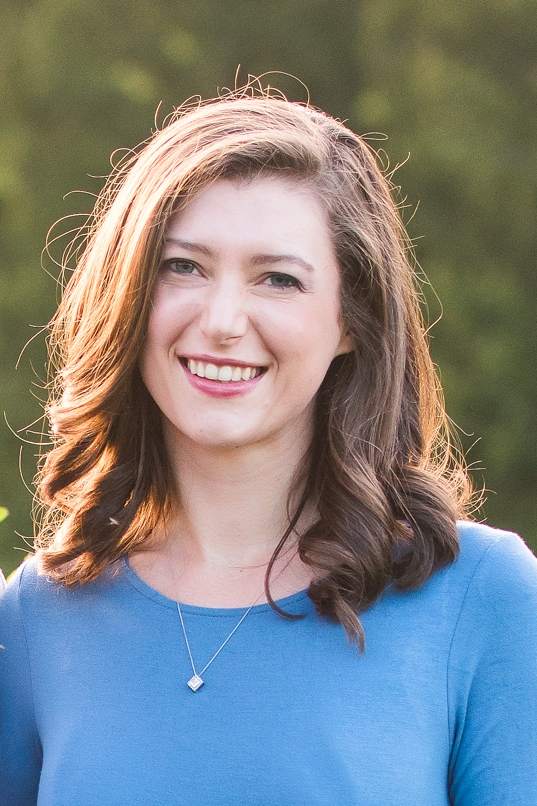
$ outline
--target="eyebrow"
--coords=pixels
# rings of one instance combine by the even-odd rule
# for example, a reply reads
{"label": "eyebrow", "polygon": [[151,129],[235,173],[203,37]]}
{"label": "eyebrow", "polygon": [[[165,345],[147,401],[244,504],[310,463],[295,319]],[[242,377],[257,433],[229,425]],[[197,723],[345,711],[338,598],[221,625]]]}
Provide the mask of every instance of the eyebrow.
{"label": "eyebrow", "polygon": [[212,256],[213,252],[207,247],[201,244],[196,243],[174,238],[166,238],[165,241],[166,244],[172,244],[190,251],[200,252],[201,253],[208,256]]}
{"label": "eyebrow", "polygon": [[313,272],[314,268],[312,265],[301,258],[297,256],[288,254],[260,254],[255,256],[252,262],[255,266],[262,265],[272,265],[282,263],[293,263],[299,265],[309,272]]}
{"label": "eyebrow", "polygon": [[[273,265],[284,263],[292,263],[300,266],[309,272],[313,272],[314,268],[312,265],[298,256],[290,254],[263,254],[254,255],[252,262],[254,266]],[[204,245],[175,238],[166,238],[165,243],[174,245],[187,250],[201,253],[207,256],[213,256],[213,251]]]}

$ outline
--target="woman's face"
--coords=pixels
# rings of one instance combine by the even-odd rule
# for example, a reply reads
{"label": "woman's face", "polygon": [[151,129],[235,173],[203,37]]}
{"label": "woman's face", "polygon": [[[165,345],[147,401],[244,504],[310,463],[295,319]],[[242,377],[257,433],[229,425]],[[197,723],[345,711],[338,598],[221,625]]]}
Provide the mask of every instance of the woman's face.
{"label": "woman's face", "polygon": [[252,180],[219,180],[200,192],[169,223],[141,364],[143,380],[164,416],[167,438],[192,441],[209,447],[232,448],[284,438],[294,439],[311,433],[314,398],[334,356],[352,349],[348,339],[342,333],[340,321],[339,271],[324,211],[311,189],[295,181],[263,176]]}

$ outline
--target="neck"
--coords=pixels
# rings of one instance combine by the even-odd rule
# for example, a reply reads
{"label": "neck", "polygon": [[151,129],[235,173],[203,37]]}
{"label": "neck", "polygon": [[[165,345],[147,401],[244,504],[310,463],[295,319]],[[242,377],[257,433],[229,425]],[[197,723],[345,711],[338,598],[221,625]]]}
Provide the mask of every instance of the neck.
{"label": "neck", "polygon": [[[135,570],[151,585],[172,598],[198,605],[231,607],[246,606],[262,593],[267,564],[288,526],[288,502],[291,513],[297,505],[301,490],[289,499],[297,471],[309,444],[309,433],[283,442],[235,448],[213,449],[182,439],[175,439],[172,445],[171,457],[177,484],[179,506],[148,549],[132,559]],[[274,598],[286,596],[308,586],[312,575],[296,555],[296,537],[312,522],[313,512],[305,511],[276,564],[271,579],[271,592]]]}
{"label": "neck", "polygon": [[176,526],[192,547],[209,557],[225,556],[226,560],[241,566],[271,554],[288,525],[288,501],[292,510],[298,504],[297,495],[289,499],[296,473],[307,448],[308,440],[287,440],[282,444],[254,445],[239,449],[229,448],[216,450],[183,440],[176,447],[172,455],[180,502],[176,517]]}

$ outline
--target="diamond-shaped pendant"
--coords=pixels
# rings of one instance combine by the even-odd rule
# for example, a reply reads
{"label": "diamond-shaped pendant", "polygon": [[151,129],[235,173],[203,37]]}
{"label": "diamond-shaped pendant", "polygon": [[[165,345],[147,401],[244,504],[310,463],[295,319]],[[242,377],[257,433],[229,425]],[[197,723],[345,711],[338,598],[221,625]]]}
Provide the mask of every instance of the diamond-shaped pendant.
{"label": "diamond-shaped pendant", "polygon": [[187,683],[188,686],[194,693],[204,685],[204,681],[202,679],[199,675],[195,674]]}

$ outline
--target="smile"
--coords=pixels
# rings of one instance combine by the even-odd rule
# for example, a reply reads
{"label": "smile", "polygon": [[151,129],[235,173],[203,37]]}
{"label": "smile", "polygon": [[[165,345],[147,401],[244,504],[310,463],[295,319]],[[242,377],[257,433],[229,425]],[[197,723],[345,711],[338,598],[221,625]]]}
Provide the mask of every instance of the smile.
{"label": "smile", "polygon": [[222,365],[218,366],[213,363],[183,358],[181,361],[191,374],[203,378],[214,381],[225,382],[236,382],[252,380],[267,371],[265,367],[244,366],[230,365]]}

